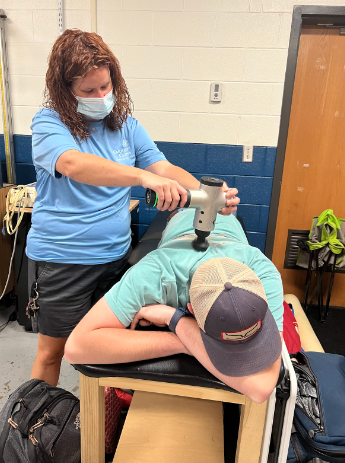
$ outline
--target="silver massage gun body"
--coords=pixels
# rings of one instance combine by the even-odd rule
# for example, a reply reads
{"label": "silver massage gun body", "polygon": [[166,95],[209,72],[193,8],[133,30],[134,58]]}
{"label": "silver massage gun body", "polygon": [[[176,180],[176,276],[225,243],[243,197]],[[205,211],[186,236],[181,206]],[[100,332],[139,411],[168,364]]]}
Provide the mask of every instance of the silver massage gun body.
{"label": "silver massage gun body", "polygon": [[[226,206],[226,197],[222,187],[223,187],[223,181],[219,179],[211,177],[202,177],[200,181],[200,186],[198,190],[187,190],[187,202],[183,207],[196,208],[193,224],[197,237],[192,244],[194,249],[200,251],[204,251],[208,248],[207,236],[214,230],[217,214],[222,208]],[[155,206],[157,201],[156,193],[152,190],[147,189],[145,198],[146,204],[150,206]]]}

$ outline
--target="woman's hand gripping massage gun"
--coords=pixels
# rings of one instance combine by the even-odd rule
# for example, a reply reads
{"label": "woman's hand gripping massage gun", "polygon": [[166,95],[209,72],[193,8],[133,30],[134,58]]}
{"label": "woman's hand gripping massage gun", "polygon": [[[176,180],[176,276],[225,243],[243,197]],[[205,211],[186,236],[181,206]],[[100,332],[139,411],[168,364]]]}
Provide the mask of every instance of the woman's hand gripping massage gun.
{"label": "woman's hand gripping massage gun", "polygon": [[[186,208],[196,208],[193,224],[197,237],[192,243],[193,248],[198,251],[205,251],[208,247],[208,243],[206,239],[214,228],[218,212],[224,207],[226,206],[226,198],[225,193],[223,190],[223,181],[219,179],[211,177],[202,177],[200,181],[200,186],[198,190],[187,190],[187,201],[183,207]],[[148,206],[155,207],[157,203],[157,195],[155,191],[147,188],[145,196],[145,201]]]}

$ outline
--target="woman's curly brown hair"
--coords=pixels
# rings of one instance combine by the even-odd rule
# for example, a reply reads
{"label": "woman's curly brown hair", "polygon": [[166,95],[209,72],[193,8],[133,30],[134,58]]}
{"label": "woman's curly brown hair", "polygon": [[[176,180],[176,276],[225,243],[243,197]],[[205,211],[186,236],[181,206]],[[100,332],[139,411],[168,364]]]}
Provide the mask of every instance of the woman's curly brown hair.
{"label": "woman's curly brown hair", "polygon": [[91,33],[71,29],[66,31],[55,41],[49,59],[48,70],[46,74],[46,86],[44,94],[45,101],[42,106],[55,110],[59,115],[61,120],[70,130],[74,137],[83,140],[90,136],[90,125],[84,117],[77,110],[77,100],[73,95],[70,88],[74,80],[85,76],[91,69],[108,66],[115,96],[115,104],[113,110],[103,121],[110,131],[120,130],[128,115],[132,115],[132,102],[126,85],[121,73],[119,62],[100,36],[95,33]]}

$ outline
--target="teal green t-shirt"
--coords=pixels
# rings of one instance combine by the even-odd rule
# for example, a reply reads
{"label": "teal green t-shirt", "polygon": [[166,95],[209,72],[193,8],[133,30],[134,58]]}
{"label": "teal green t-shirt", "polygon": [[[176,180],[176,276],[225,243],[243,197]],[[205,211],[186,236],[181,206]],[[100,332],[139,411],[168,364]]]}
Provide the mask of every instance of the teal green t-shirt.
{"label": "teal green t-shirt", "polygon": [[121,323],[128,327],[140,308],[148,304],[165,304],[176,308],[185,307],[189,301],[189,287],[196,268],[202,263],[213,258],[229,257],[247,265],[260,279],[263,285],[268,303],[279,330],[282,331],[283,321],[283,293],[281,277],[273,263],[258,249],[249,245],[240,223],[233,215],[225,216],[218,214],[214,230],[208,238],[209,246],[205,252],[200,252],[193,249],[191,243],[196,237],[193,226],[194,210],[187,209],[178,213],[171,219],[163,233],[159,247],[140,260],[136,265],[129,269],[123,277],[105,296],[106,301]]}

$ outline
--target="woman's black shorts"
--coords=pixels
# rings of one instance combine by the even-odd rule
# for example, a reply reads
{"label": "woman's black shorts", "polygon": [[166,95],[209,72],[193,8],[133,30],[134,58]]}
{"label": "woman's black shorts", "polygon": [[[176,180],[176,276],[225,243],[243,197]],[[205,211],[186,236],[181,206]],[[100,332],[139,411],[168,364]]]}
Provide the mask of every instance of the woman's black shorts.
{"label": "woman's black shorts", "polygon": [[118,260],[104,264],[92,265],[66,264],[28,260],[28,285],[30,301],[36,296],[35,288],[37,284],[38,297],[35,302],[38,309],[34,310],[35,316],[31,316],[33,331],[52,337],[67,337],[82,318],[90,309],[119,279],[122,275],[131,253],[131,247],[124,257]]}

